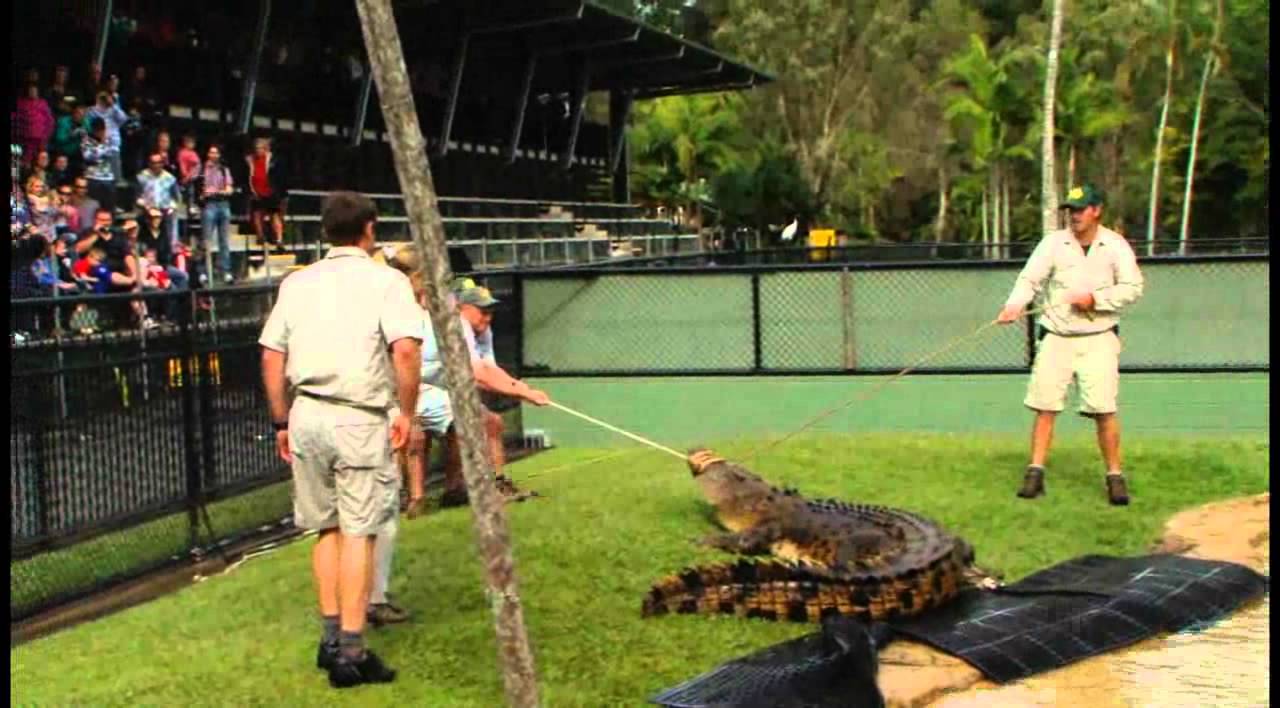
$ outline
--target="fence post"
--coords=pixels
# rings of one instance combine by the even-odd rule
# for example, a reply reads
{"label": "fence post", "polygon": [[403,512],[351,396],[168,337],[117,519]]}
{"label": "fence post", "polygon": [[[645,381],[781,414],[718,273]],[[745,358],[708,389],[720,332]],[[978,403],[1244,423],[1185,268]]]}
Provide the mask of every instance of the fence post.
{"label": "fence post", "polygon": [[854,338],[854,324],[852,302],[853,295],[852,290],[852,279],[848,266],[841,268],[841,297],[843,338],[843,364],[846,371],[852,371],[856,369],[856,352]]}
{"label": "fence post", "polygon": [[758,373],[763,371],[763,359],[760,302],[760,273],[752,273],[751,279],[752,317],[753,349],[753,371]]}
{"label": "fence post", "polygon": [[182,411],[184,460],[186,467],[186,495],[190,549],[194,550],[199,547],[198,514],[201,491],[200,455],[198,447],[200,443],[197,416],[197,379],[199,367],[195,359],[195,330],[196,290],[188,290],[185,294],[180,320],[182,345],[179,368],[182,376]]}
{"label": "fence post", "polygon": [[1033,366],[1036,350],[1036,333],[1035,315],[1028,315],[1025,317],[1026,327],[1026,364],[1029,369]]}
{"label": "fence post", "polygon": [[513,315],[517,322],[515,333],[515,376],[520,379],[523,375],[524,363],[524,341],[526,314],[524,299],[524,279],[523,274],[517,272],[512,274],[513,281],[512,286],[512,296],[514,308]]}

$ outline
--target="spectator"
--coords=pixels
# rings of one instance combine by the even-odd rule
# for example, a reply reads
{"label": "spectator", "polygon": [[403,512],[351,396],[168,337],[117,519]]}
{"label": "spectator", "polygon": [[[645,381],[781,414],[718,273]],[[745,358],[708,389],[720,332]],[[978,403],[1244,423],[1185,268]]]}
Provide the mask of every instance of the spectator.
{"label": "spectator", "polygon": [[208,248],[215,236],[219,255],[218,268],[225,283],[230,284],[235,281],[232,273],[229,240],[230,198],[234,191],[234,184],[230,169],[221,162],[221,152],[219,146],[212,145],[208,148],[206,161],[201,165],[199,172],[194,181],[200,193],[200,200],[203,205],[201,221],[202,236]]}
{"label": "spectator", "polygon": [[18,97],[14,128],[14,134],[23,149],[22,166],[29,166],[35,156],[49,141],[53,134],[55,121],[48,103],[40,97],[38,85],[34,82],[25,84],[22,97]]}
{"label": "spectator", "polygon": [[30,223],[50,244],[57,236],[56,223],[61,212],[48,192],[42,179],[36,174],[31,174],[25,182],[26,191],[25,195]]}
{"label": "spectator", "polygon": [[49,144],[55,155],[65,155],[73,159],[78,163],[81,159],[80,151],[83,140],[87,134],[86,111],[84,106],[74,104],[74,98],[65,96],[63,103],[70,111],[58,117],[55,124],[55,133]]}
{"label": "spectator", "polygon": [[[46,241],[37,233],[29,231],[15,242],[11,264],[10,289],[11,299],[35,298],[50,296],[50,291],[46,288],[42,288],[35,269],[36,263],[44,254]],[[17,326],[22,330],[30,331],[35,328],[32,322],[22,322]],[[29,315],[34,312],[24,311]]]}
{"label": "spectator", "polygon": [[110,143],[109,130],[105,121],[99,116],[90,117],[89,132],[82,143],[81,151],[85,164],[85,176],[88,180],[88,192],[101,207],[107,209],[110,214],[115,208],[115,194],[117,174],[114,170],[119,165],[119,147]]}
{"label": "spectator", "polygon": [[177,163],[174,158],[170,133],[164,130],[157,130],[154,135],[147,150],[143,152],[142,159],[138,166],[140,171],[147,169],[151,157],[159,152],[164,158],[164,170],[176,176],[180,173]]}
{"label": "spectator", "polygon": [[283,230],[283,218],[287,207],[288,185],[282,162],[274,158],[270,138],[259,138],[254,141],[254,152],[246,157],[249,177],[251,217],[255,234],[265,251],[268,244],[264,231],[263,220],[270,216],[272,237],[269,242],[273,247],[282,248]]}
{"label": "spectator", "polygon": [[[104,253],[104,262],[110,273],[106,292],[114,293],[141,291],[141,276],[137,259],[132,250],[128,236],[112,228],[112,213],[105,209],[99,209],[95,216],[93,227],[76,244],[76,252],[83,254],[94,248],[101,248]],[[130,306],[139,324],[145,327],[153,327],[154,323],[147,315],[145,303],[140,300],[130,301]],[[124,223],[125,228],[136,229],[136,222],[130,220]]]}
{"label": "spectator", "polygon": [[137,205],[148,214],[150,220],[154,222],[158,211],[163,223],[163,232],[151,232],[155,237],[165,236],[158,239],[157,246],[162,263],[167,265],[171,262],[174,244],[178,241],[177,224],[177,207],[180,197],[177,180],[172,174],[165,170],[165,158],[163,153],[155,152],[149,157],[148,168],[138,174],[138,194]]}
{"label": "spectator", "polygon": [[45,183],[51,188],[57,189],[69,184],[72,176],[69,159],[66,155],[58,154],[54,154],[48,173],[48,178]]}
{"label": "spectator", "polygon": [[47,190],[53,187],[49,173],[51,163],[49,151],[41,147],[37,151],[26,173],[28,178],[33,177],[38,178]]}
{"label": "spectator", "polygon": [[73,265],[73,275],[87,290],[96,294],[105,294],[109,291],[111,283],[111,269],[105,264],[106,256],[105,250],[100,247],[93,247],[88,250],[84,257],[76,261]]}
{"label": "spectator", "polygon": [[194,183],[201,162],[196,147],[196,137],[190,133],[182,136],[180,149],[177,154],[177,165],[179,181],[183,189],[183,193],[188,203],[196,202],[191,196],[192,192],[190,188]]}
{"label": "spectator", "polygon": [[57,201],[60,214],[59,220],[60,230],[58,234],[59,240],[66,240],[63,235],[67,234],[71,235],[70,241],[74,242],[82,227],[80,216],[80,211],[74,203],[74,194],[72,186],[64,183],[57,188]]}
{"label": "spectator", "polygon": [[58,270],[59,288],[69,294],[77,294],[87,290],[87,285],[79,281],[74,272],[74,266],[67,241],[60,238],[52,244],[53,257],[56,262]]}
{"label": "spectator", "polygon": [[65,65],[57,65],[54,70],[54,75],[51,86],[46,92],[47,100],[53,105],[57,105],[63,102],[64,97],[69,93],[69,68]]}
{"label": "spectator", "polygon": [[112,149],[109,159],[111,163],[112,178],[113,182],[123,179],[124,174],[121,156],[122,138],[122,128],[130,121],[130,117],[121,107],[118,94],[109,86],[118,85],[118,78],[113,75],[114,82],[96,93],[95,105],[88,112],[91,133],[94,118],[101,119],[106,127],[105,143]]}
{"label": "spectator", "polygon": [[146,122],[154,122],[163,117],[162,102],[147,80],[147,70],[145,66],[141,65],[135,67],[128,86],[128,94],[130,98],[130,102],[138,107],[142,120]]}
{"label": "spectator", "polygon": [[95,96],[102,86],[102,75],[100,66],[96,63],[90,62],[87,67],[86,78],[84,83],[79,85],[76,94],[88,101],[91,97]]}
{"label": "spectator", "polygon": [[76,228],[74,230],[78,234],[92,226],[95,214],[100,207],[99,203],[89,195],[89,180],[83,176],[73,178],[72,185],[72,193],[69,204],[77,210]]}

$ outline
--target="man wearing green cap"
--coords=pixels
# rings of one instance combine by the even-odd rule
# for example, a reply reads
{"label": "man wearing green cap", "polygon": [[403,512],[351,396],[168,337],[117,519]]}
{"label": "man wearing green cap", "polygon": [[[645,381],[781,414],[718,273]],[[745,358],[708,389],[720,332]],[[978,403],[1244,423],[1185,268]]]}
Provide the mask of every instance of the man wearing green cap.
{"label": "man wearing green cap", "polygon": [[[451,286],[451,293],[458,309],[465,338],[472,357],[473,371],[477,386],[485,390],[520,399],[539,406],[547,405],[550,400],[546,393],[512,377],[496,363],[492,331],[493,307],[500,303],[487,288],[478,285],[470,278],[458,278]],[[435,336],[425,338],[422,350],[422,384],[419,395],[418,416],[423,427],[430,433],[446,437],[448,443],[445,466],[445,491],[441,506],[454,506],[467,504],[467,495],[461,472],[461,463],[451,403],[444,379],[443,365]],[[505,460],[502,436],[503,426],[501,417],[491,411],[485,411],[485,430],[500,491],[513,497],[519,492],[501,472]]]}
{"label": "man wearing green cap", "polygon": [[1080,413],[1095,420],[1099,447],[1107,470],[1105,487],[1111,504],[1124,505],[1130,500],[1120,460],[1117,408],[1119,356],[1121,349],[1119,334],[1119,313],[1143,296],[1144,280],[1131,247],[1121,235],[1099,224],[1105,197],[1093,184],[1072,187],[1061,207],[1070,211],[1070,228],[1047,234],[1034,250],[997,318],[1004,325],[1019,320],[1032,300],[1040,295],[1042,306],[1038,316],[1039,342],[1024,404],[1035,412],[1030,461],[1018,497],[1031,499],[1045,494],[1045,462],[1050,446],[1055,418],[1065,407],[1068,388],[1074,377],[1080,394]]}

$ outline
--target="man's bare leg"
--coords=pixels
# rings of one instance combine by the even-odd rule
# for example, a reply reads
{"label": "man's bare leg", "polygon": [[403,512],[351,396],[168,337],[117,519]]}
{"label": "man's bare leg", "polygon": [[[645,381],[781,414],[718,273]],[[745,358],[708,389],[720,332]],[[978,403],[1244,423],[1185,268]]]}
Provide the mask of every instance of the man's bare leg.
{"label": "man's bare leg", "polygon": [[341,552],[341,538],[337,528],[321,531],[313,548],[313,572],[321,615],[325,617],[334,617],[340,615],[339,598],[339,572]]}
{"label": "man's bare leg", "polygon": [[373,536],[351,536],[341,535],[340,569],[338,591],[340,605],[341,629],[343,633],[361,634],[365,625],[369,592],[371,583]]}
{"label": "man's bare leg", "polygon": [[1032,429],[1031,452],[1031,460],[1024,477],[1022,486],[1017,493],[1019,497],[1031,499],[1037,497],[1044,493],[1044,466],[1051,443],[1056,413],[1051,411],[1037,411]]}
{"label": "man's bare leg", "polygon": [[492,464],[496,475],[501,477],[505,461],[505,452],[503,442],[504,423],[500,415],[486,410],[485,417],[485,423],[486,433],[489,443]]}
{"label": "man's bare leg", "polygon": [[425,482],[427,457],[430,447],[429,437],[420,429],[416,429],[411,432],[407,452],[405,456],[406,463],[410,502],[425,497]]}
{"label": "man's bare leg", "polygon": [[1034,467],[1044,467],[1051,444],[1057,412],[1047,411],[1037,411],[1032,432],[1031,455],[1030,465]]}
{"label": "man's bare leg", "polygon": [[1097,439],[1100,451],[1108,474],[1113,475],[1121,474],[1120,440],[1120,426],[1116,413],[1094,415],[1096,425]]}

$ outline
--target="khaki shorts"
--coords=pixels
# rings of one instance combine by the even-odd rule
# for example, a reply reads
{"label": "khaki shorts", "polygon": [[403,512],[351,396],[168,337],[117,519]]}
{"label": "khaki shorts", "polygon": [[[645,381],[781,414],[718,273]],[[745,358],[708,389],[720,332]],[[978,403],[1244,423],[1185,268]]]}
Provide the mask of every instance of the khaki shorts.
{"label": "khaki shorts", "polygon": [[373,535],[396,514],[398,507],[399,474],[393,459],[389,435],[389,420],[385,412],[364,410],[299,396],[295,400],[290,413],[289,430],[292,463],[295,526],[311,530],[340,529],[343,534],[353,536]]}
{"label": "khaki shorts", "polygon": [[1119,375],[1119,355],[1122,349],[1120,339],[1113,330],[1096,335],[1069,337],[1048,333],[1039,343],[1024,404],[1033,410],[1059,413],[1065,408],[1069,386],[1074,377],[1080,394],[1080,413],[1087,416],[1113,413],[1117,411]]}

